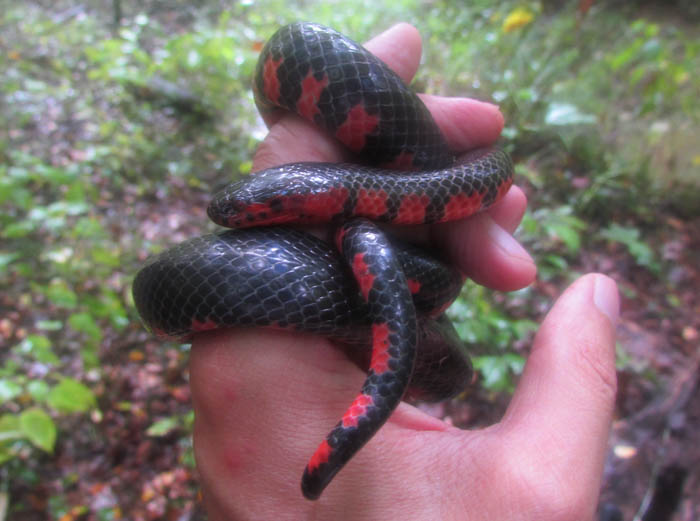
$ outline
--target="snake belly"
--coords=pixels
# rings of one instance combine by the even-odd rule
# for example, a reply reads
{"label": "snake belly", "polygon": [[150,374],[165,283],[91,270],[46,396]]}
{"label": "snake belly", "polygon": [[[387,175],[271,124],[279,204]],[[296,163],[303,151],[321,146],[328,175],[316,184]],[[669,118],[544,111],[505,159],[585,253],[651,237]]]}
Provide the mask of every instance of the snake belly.
{"label": "snake belly", "polygon": [[[284,109],[299,114],[342,142],[363,164],[295,163],[268,169],[233,183],[215,195],[207,211],[212,221],[237,230],[191,239],[149,260],[133,281],[134,302],[146,326],[162,337],[185,337],[208,329],[244,326],[276,328],[317,333],[346,346],[347,355],[367,372],[367,379],[353,403],[311,456],[302,476],[302,493],[309,499],[317,499],[335,475],[380,428],[406,394],[441,400],[460,391],[468,381],[471,369],[467,353],[442,312],[458,294],[462,276],[418,248],[397,244],[374,223],[379,222],[405,225],[444,222],[467,217],[499,201],[512,185],[512,163],[505,152],[492,148],[476,150],[455,159],[426,107],[395,73],[363,47],[331,29],[304,21],[281,28],[262,49],[254,82],[255,101],[261,112]],[[335,248],[311,235],[279,225],[332,222],[336,227]]]}

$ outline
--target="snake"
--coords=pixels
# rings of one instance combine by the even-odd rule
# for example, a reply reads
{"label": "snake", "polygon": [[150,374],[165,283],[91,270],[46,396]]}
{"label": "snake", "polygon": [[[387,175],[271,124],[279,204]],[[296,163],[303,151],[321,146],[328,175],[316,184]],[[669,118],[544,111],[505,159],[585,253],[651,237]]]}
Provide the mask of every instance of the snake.
{"label": "snake", "polygon": [[[306,499],[317,500],[336,474],[374,436],[405,397],[439,401],[458,394],[470,382],[472,368],[467,351],[444,312],[459,293],[465,277],[439,255],[399,241],[382,225],[418,225],[460,220],[499,202],[513,183],[513,165],[507,153],[495,147],[481,148],[456,157],[426,106],[395,72],[361,45],[330,28],[310,22],[297,22],[280,28],[261,49],[252,88],[259,112],[292,111],[337,139],[357,159],[351,163],[300,162],[278,166],[242,177],[215,194],[206,212],[214,222],[229,229],[187,240],[148,259],[133,281],[133,298],[145,327],[160,337],[188,339],[198,332],[221,328],[256,327],[309,332],[327,337],[343,348],[349,358],[366,372],[366,380],[350,406],[312,454],[302,474],[301,489]],[[302,226],[328,222],[334,231],[331,237],[317,237]]]}

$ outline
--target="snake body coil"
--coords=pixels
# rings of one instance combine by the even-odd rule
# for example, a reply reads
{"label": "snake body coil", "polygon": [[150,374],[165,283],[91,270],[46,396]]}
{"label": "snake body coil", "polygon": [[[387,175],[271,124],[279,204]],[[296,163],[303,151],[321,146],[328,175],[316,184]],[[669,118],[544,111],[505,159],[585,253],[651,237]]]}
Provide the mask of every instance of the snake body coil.
{"label": "snake body coil", "polygon": [[[468,357],[442,312],[458,294],[463,277],[428,254],[389,239],[372,221],[400,224],[435,223],[463,218],[496,203],[512,184],[512,166],[507,154],[495,149],[480,149],[455,160],[424,104],[385,64],[354,42],[328,28],[308,23],[297,23],[281,28],[262,49],[253,86],[260,111],[289,109],[320,126],[373,167],[319,163],[296,163],[265,170],[231,185],[215,196],[207,212],[220,225],[239,229],[192,239],[150,259],[138,274],[133,285],[134,301],[143,320],[151,330],[165,337],[186,337],[196,332],[220,327],[249,326],[316,332],[347,346],[348,355],[367,371],[367,378],[357,398],[311,457],[301,481],[304,496],[315,500],[345,463],[374,435],[407,393],[429,399],[444,399],[460,391],[472,373]],[[322,240],[279,224],[329,222],[338,224],[335,239],[337,251]],[[421,171],[399,173],[397,166]]]}

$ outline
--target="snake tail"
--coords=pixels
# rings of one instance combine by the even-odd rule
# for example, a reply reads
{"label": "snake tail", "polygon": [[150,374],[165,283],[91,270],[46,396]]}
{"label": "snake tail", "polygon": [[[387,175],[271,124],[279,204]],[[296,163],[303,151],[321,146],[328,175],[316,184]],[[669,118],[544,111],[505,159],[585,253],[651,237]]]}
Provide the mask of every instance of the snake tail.
{"label": "snake tail", "polygon": [[388,419],[405,394],[412,375],[416,357],[417,331],[416,313],[407,281],[399,263],[385,235],[373,222],[362,219],[356,219],[345,223],[337,229],[336,238],[338,248],[351,269],[373,318],[371,339],[372,349],[367,377],[361,390],[341,419],[320,445],[308,463],[302,478],[302,492],[307,499],[317,499],[333,477],[378,430]]}

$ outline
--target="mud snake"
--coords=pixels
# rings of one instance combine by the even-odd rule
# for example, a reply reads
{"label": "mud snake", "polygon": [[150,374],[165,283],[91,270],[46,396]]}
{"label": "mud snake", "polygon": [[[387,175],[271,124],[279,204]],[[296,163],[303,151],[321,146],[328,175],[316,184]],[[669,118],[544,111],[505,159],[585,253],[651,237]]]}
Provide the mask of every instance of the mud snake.
{"label": "mud snake", "polygon": [[[367,371],[367,378],[358,396],[311,457],[301,480],[304,496],[315,500],[346,462],[376,433],[406,394],[436,400],[452,396],[462,389],[472,373],[468,356],[442,312],[458,294],[463,276],[424,251],[397,243],[373,223],[380,222],[405,225],[442,222],[463,218],[492,205],[506,193],[512,182],[512,162],[504,152],[491,148],[474,151],[455,159],[426,107],[395,73],[363,47],[331,29],[313,23],[295,23],[278,30],[261,51],[254,82],[255,99],[260,111],[290,110],[320,126],[357,155],[359,164],[299,163],[275,167],[246,177],[216,194],[207,211],[212,220],[233,230],[191,239],[149,259],[135,278],[132,295],[146,327],[160,336],[186,338],[196,332],[215,328],[249,326],[319,333],[345,346],[348,356]],[[335,245],[283,224],[335,223]]]}

